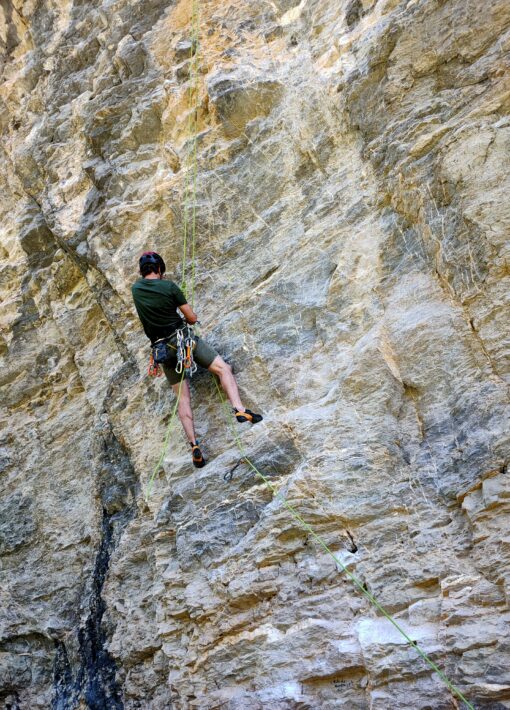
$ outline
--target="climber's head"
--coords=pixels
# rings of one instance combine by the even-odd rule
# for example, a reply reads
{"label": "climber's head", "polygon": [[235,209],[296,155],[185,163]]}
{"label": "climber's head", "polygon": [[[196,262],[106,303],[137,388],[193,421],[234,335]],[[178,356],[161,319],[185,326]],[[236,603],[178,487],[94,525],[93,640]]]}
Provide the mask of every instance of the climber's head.
{"label": "climber's head", "polygon": [[161,256],[155,252],[149,251],[142,254],[139,260],[139,267],[141,275],[144,277],[152,273],[162,276],[165,272],[166,268],[165,263]]}

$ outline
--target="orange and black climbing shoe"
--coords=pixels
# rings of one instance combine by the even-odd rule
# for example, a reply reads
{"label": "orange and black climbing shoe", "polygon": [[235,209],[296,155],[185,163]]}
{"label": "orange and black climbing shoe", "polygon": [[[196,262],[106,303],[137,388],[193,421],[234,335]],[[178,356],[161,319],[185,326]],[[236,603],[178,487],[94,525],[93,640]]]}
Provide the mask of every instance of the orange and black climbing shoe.
{"label": "orange and black climbing shoe", "polygon": [[259,422],[263,420],[262,415],[254,413],[248,409],[241,411],[234,409],[234,413],[237,421],[241,423],[248,421],[254,424]]}
{"label": "orange and black climbing shoe", "polygon": [[203,456],[201,450],[198,445],[199,444],[194,444],[190,442],[192,449],[192,458],[193,464],[196,468],[200,468],[206,465],[206,461]]}

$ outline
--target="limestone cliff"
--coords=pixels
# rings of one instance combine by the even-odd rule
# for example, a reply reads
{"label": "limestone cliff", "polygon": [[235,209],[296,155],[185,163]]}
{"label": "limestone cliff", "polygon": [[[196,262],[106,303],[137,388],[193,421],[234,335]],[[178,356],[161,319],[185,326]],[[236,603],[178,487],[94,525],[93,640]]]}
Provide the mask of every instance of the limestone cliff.
{"label": "limestone cliff", "polygon": [[257,708],[438,709],[461,707],[448,690],[326,557],[248,467],[240,465],[229,483],[223,477],[239,459],[208,372],[192,378],[197,428],[210,463],[195,471],[178,425],[147,505],[142,494],[161,449],[174,398],[164,381],[147,379],[148,348],[129,295],[140,252],[150,248],[163,253],[171,278],[181,281],[185,193],[190,176],[190,95],[197,104],[196,247],[195,302],[204,334],[232,364],[247,403],[265,414],[264,422],[240,434],[254,462],[478,709],[510,708],[510,656],[509,316],[509,286],[510,4],[505,0],[206,0],[200,1],[199,77],[193,93],[191,0],[4,0],[0,1],[1,85],[0,385],[0,702],[5,708]]}

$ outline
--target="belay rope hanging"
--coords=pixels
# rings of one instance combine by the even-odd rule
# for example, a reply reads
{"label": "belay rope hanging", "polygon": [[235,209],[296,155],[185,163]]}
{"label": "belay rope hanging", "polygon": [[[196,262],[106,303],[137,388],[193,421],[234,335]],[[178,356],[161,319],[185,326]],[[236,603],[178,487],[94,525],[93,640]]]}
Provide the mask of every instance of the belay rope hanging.
{"label": "belay rope hanging", "polygon": [[[185,171],[185,186],[182,273],[182,290],[188,297],[188,284],[186,278],[187,242],[189,230],[191,234],[191,265],[189,286],[189,296],[192,308],[194,303],[196,216],[197,153],[198,107],[199,29],[200,31],[199,0],[192,0],[192,14],[191,18],[192,36],[190,54],[190,69],[188,139],[192,141],[188,153],[191,164]],[[387,619],[406,641],[438,676],[452,693],[456,696],[471,710],[475,708],[445,674],[407,633],[392,615],[388,613],[373,594],[367,590],[365,586],[341,561],[326,543],[302,517],[280,492],[267,476],[261,472],[248,456],[233,424],[228,405],[218,384],[218,379],[214,377],[215,384],[227,422],[236,445],[242,455],[242,462],[248,465],[300,525],[326,554],[333,559],[339,570],[347,576],[362,595]],[[147,485],[145,497],[147,502],[151,494],[155,477],[160,469],[167,451],[179,403],[184,375],[183,369],[178,392],[167,428],[160,456]],[[184,344],[183,352],[184,356],[187,348]],[[191,220],[188,218],[191,210]]]}
{"label": "belay rope hanging", "polygon": [[[188,90],[188,120],[187,143],[191,143],[188,148],[184,173],[185,179],[184,200],[183,233],[182,276],[181,289],[188,298],[188,287],[186,277],[187,247],[188,234],[191,230],[191,268],[189,300],[192,308],[194,307],[195,255],[196,220],[196,196],[198,164],[197,157],[199,90],[199,68],[200,34],[199,0],[192,0],[191,32],[192,36],[190,50],[190,78]],[[188,216],[191,210],[191,220]]]}
{"label": "belay rope hanging", "polygon": [[[189,299],[192,309],[194,305],[196,214],[197,153],[198,111],[198,77],[199,55],[200,46],[199,41],[200,21],[198,0],[192,0],[190,57],[190,79],[188,91],[188,122],[187,139],[188,147],[185,163],[183,167],[184,175],[182,272],[181,289],[188,299],[188,292],[186,276],[186,265],[188,253],[187,245],[190,223],[189,214],[191,210],[191,274],[190,281],[191,285]],[[185,372],[183,367],[177,396],[166,431],[159,458],[153,469],[145,490],[145,500],[148,501],[152,493],[155,478],[161,467],[168,448],[179,404]],[[154,374],[152,360],[149,369],[149,374]]]}

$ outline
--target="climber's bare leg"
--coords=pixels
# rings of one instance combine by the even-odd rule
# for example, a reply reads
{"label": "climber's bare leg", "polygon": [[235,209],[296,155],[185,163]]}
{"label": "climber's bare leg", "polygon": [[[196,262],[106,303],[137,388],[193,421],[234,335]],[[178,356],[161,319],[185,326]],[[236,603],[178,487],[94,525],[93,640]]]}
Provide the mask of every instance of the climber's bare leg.
{"label": "climber's bare leg", "polygon": [[180,394],[178,406],[178,414],[187,437],[190,442],[194,444],[196,442],[193,417],[191,406],[191,401],[190,390],[188,381],[185,378],[181,383],[173,384],[172,388],[177,397]]}
{"label": "climber's bare leg", "polygon": [[237,411],[246,411],[241,401],[236,381],[231,368],[220,356],[216,356],[208,369],[211,372],[219,377],[221,385],[232,405]]}

